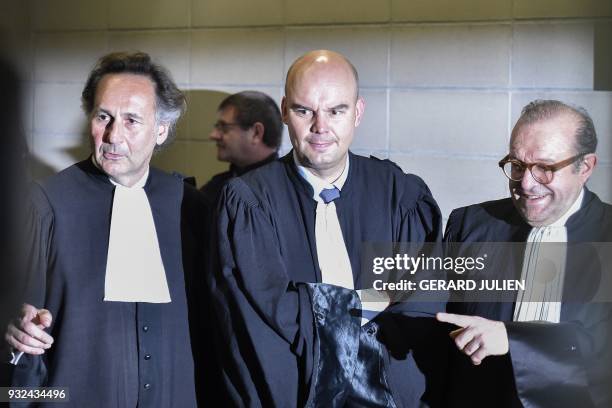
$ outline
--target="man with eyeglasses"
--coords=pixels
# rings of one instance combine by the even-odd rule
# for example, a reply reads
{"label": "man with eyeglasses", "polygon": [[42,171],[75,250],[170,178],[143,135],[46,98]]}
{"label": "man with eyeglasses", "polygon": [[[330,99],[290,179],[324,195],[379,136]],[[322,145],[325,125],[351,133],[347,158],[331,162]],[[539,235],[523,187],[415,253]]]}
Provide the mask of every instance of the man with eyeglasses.
{"label": "man with eyeglasses", "polygon": [[[568,294],[589,286],[600,277],[601,268],[594,270],[584,261],[585,253],[569,245],[575,243],[612,241],[612,206],[603,202],[585,186],[597,163],[596,149],[597,141],[594,124],[586,111],[554,100],[537,100],[526,106],[512,132],[509,154],[498,163],[509,180],[510,198],[478,204],[454,210],[448,221],[445,237],[446,242],[526,242],[525,251],[516,260],[509,256],[492,272],[500,276],[509,273],[527,282],[526,288],[518,291],[514,302],[455,303],[447,308],[450,313],[438,313],[438,320],[459,326],[451,333],[456,351],[451,359],[448,406],[612,407],[610,372],[612,356],[610,344],[612,311],[609,303],[586,303],[587,297],[576,297],[568,302]],[[564,243],[557,269],[560,284],[552,285],[553,278],[539,275],[544,255],[550,246]],[[545,291],[535,291],[541,284]]]}
{"label": "man with eyeglasses", "polygon": [[261,92],[255,91],[243,91],[226,97],[220,104],[217,111],[217,120],[209,136],[211,140],[216,142],[218,160],[230,163],[230,170],[216,175],[200,189],[214,207],[217,203],[222,187],[232,178],[264,165],[278,158],[278,150],[281,143],[283,126],[279,108],[271,97]]}

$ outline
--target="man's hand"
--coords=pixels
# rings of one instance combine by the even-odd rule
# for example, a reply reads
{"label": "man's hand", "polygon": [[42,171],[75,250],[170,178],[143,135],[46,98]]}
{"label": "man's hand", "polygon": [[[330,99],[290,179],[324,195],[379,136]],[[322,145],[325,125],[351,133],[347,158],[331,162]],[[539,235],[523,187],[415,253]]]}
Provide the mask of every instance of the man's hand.
{"label": "man's hand", "polygon": [[505,355],[509,350],[508,338],[505,326],[503,322],[490,320],[476,316],[468,316],[445,313],[437,313],[436,317],[438,321],[450,323],[459,326],[460,328],[451,332],[450,334],[459,350],[471,358],[473,365],[479,365],[487,356],[494,355]]}
{"label": "man's hand", "polygon": [[7,326],[7,330],[5,334],[5,340],[13,349],[30,354],[38,355],[43,354],[45,350],[50,348],[54,340],[51,336],[44,331],[44,329],[50,327],[52,320],[52,315],[47,309],[38,309],[33,306],[28,304],[24,304],[21,311],[21,317],[15,320]]}

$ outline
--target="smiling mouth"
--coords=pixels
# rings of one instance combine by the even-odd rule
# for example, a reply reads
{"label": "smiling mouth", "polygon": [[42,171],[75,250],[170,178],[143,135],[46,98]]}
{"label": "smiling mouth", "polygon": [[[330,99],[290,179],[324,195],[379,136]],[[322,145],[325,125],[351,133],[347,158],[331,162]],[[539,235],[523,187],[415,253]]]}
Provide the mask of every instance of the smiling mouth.
{"label": "smiling mouth", "polygon": [[527,203],[537,203],[545,199],[548,195],[549,194],[527,194],[519,192],[515,192],[515,197],[518,201],[518,199],[525,201]]}

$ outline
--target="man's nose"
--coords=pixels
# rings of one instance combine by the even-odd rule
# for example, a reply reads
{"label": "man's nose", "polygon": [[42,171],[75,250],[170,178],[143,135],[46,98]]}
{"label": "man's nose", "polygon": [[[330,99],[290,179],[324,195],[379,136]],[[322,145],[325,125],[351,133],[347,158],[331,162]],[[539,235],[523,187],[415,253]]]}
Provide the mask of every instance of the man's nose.
{"label": "man's nose", "polygon": [[319,134],[328,132],[328,127],[329,127],[328,123],[328,119],[325,114],[320,112],[316,112],[313,118],[313,122],[311,128],[311,132]]}
{"label": "man's nose", "polygon": [[540,183],[535,180],[530,170],[526,168],[523,174],[521,181],[520,180],[522,190],[524,191],[528,191],[532,188]]}
{"label": "man's nose", "polygon": [[214,141],[218,141],[221,140],[221,131],[219,130],[215,127],[214,126],[209,134],[209,139]]}
{"label": "man's nose", "polygon": [[105,142],[112,144],[116,144],[121,142],[123,138],[123,129],[121,128],[121,124],[114,120],[109,122],[105,130]]}

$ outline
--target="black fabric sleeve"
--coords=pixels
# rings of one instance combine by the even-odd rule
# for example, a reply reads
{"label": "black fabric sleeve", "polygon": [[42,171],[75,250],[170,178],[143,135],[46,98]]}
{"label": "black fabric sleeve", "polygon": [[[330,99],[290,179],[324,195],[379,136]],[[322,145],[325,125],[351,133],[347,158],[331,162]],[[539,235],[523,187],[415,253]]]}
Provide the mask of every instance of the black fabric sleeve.
{"label": "black fabric sleeve", "polygon": [[214,306],[220,325],[221,358],[228,387],[236,404],[250,406],[295,406],[307,396],[306,382],[312,371],[313,333],[313,320],[309,296],[307,288],[290,280],[280,250],[271,215],[256,199],[242,180],[235,179],[224,189],[219,203],[217,224],[218,228],[217,260],[213,266],[211,288],[213,292]]}
{"label": "black fabric sleeve", "polygon": [[508,334],[510,355],[518,394],[523,404],[536,407],[561,406],[566,407],[579,406],[583,407],[596,406],[607,406],[612,385],[610,371],[612,364],[612,352],[610,348],[612,317],[609,304],[591,304],[580,306],[587,315],[582,321],[572,321],[556,323],[536,322],[509,322],[505,323]]}
{"label": "black fabric sleeve", "polygon": [[[43,190],[38,184],[32,184],[26,209],[26,215],[23,235],[26,239],[27,256],[23,278],[19,283],[19,289],[25,302],[39,308],[45,307],[45,296],[47,268],[52,259],[51,239],[53,234],[53,211]],[[20,359],[12,374],[11,385],[15,387],[43,387],[47,380],[47,368],[44,355],[35,355],[23,354]]]}
{"label": "black fabric sleeve", "polygon": [[22,289],[24,294],[23,298],[25,302],[40,308],[44,307],[45,299],[46,277],[49,263],[53,261],[52,240],[54,224],[54,220],[53,211],[43,190],[38,184],[33,184],[30,191],[30,199],[27,206],[27,212],[25,230],[25,235],[27,239],[28,256],[26,265]]}

